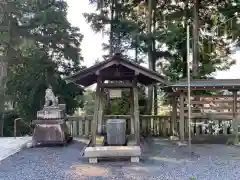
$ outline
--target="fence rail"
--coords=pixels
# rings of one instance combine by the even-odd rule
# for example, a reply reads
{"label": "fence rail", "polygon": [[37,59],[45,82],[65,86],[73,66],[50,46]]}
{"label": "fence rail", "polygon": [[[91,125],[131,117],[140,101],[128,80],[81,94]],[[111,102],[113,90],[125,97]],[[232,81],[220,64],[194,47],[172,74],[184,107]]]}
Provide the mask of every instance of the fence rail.
{"label": "fence rail", "polygon": [[[154,136],[158,136],[163,135],[161,136],[166,136],[170,135],[170,116],[160,116],[144,115],[140,115],[140,131],[141,135],[145,136],[150,135]],[[93,117],[94,116],[91,115],[87,116],[70,116],[68,117],[68,121],[67,123],[70,131],[73,136],[90,136],[91,130],[91,122]],[[104,133],[106,132],[106,128],[105,127],[107,119],[121,118],[127,120],[127,127],[126,125],[127,134],[130,134],[131,130],[131,125],[130,121],[131,115],[105,115],[103,119],[103,124],[102,128]]]}
{"label": "fence rail", "polygon": [[[208,117],[200,118],[192,118],[191,129],[192,135],[196,137],[203,135],[225,135],[232,134],[232,119],[226,120],[211,119]],[[171,116],[162,116],[140,115],[140,132],[142,136],[166,136],[173,135],[171,128],[172,127],[171,122]],[[74,136],[82,136],[89,137],[91,133],[91,126],[92,116],[69,116],[67,123],[70,133]],[[123,118],[127,120],[127,134],[130,134],[131,130],[130,123],[130,115],[109,115],[104,117],[103,132],[107,132],[106,131],[105,127],[107,119],[118,118]],[[187,135],[188,129],[188,123],[186,118],[185,121],[185,131]],[[177,127],[174,134],[178,134],[179,124],[179,117],[177,117],[178,121],[177,122]]]}
{"label": "fence rail", "polygon": [[[231,95],[196,95],[191,97],[191,119],[192,123],[191,130],[193,136],[208,135],[227,135],[233,133],[233,96]],[[181,108],[184,112],[184,131],[187,135],[189,130],[188,125],[188,100],[185,96],[183,101],[184,107]],[[240,98],[239,94],[237,98],[236,109],[236,118],[240,117]],[[180,116],[180,98],[177,98],[177,116]],[[177,130],[179,127],[179,117],[177,117]]]}

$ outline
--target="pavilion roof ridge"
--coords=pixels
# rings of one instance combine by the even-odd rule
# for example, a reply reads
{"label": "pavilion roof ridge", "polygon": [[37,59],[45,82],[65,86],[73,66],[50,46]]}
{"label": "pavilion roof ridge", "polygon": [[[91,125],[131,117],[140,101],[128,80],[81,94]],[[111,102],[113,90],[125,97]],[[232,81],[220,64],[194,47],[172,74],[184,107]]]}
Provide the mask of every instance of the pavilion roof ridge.
{"label": "pavilion roof ridge", "polygon": [[[92,66],[81,70],[69,76],[64,78],[67,82],[71,82],[78,81],[81,85],[80,80],[80,79],[84,79],[83,78],[88,76],[89,78],[91,75],[93,79],[94,79],[93,74],[94,73],[98,71],[101,71],[107,68],[113,67],[115,65],[120,65],[132,71],[139,71],[139,73],[143,76],[147,77],[155,81],[159,82],[163,84],[167,84],[167,79],[161,74],[155,71],[153,71],[145,67],[140,65],[135,62],[126,59],[120,54],[118,53],[116,54],[107,60],[103,61],[100,62]],[[86,84],[87,86],[86,79],[84,84]],[[93,82],[94,80],[91,80]]]}

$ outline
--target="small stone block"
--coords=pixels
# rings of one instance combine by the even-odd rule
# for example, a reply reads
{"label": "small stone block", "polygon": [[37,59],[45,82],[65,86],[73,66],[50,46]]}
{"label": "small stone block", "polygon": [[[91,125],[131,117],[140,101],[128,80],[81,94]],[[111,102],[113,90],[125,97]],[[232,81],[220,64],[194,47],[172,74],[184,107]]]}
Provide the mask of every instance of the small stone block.
{"label": "small stone block", "polygon": [[85,150],[85,154],[84,152],[85,157],[91,158],[98,157],[137,157],[141,156],[141,150],[140,146],[101,146],[103,147],[99,146],[101,147],[87,147]]}
{"label": "small stone block", "polygon": [[98,159],[96,158],[89,158],[89,163],[94,164],[98,163]]}
{"label": "small stone block", "polygon": [[186,146],[187,146],[187,143],[185,142],[177,141],[177,143],[176,143],[179,147]]}
{"label": "small stone block", "polygon": [[103,146],[104,144],[104,136],[97,136],[96,139],[96,146]]}
{"label": "small stone block", "polygon": [[33,142],[30,142],[26,143],[26,148],[32,148],[34,146]]}
{"label": "small stone block", "polygon": [[131,157],[131,162],[136,163],[140,162],[139,161],[139,157]]}
{"label": "small stone block", "polygon": [[170,136],[170,140],[177,141],[179,140],[179,137],[175,136]]}

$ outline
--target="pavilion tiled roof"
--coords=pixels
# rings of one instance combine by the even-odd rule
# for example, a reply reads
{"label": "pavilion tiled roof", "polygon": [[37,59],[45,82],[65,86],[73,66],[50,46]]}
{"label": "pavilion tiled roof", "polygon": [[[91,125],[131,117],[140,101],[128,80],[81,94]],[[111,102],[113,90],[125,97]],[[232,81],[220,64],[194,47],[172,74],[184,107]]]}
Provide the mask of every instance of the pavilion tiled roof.
{"label": "pavilion tiled roof", "polygon": [[[208,89],[215,89],[219,90],[224,89],[229,89],[233,90],[236,89],[240,89],[240,79],[199,79],[195,80],[190,80],[190,85],[191,89],[201,90]],[[181,80],[173,84],[168,86],[169,89],[169,87],[177,90],[177,89],[181,90],[182,89],[186,89],[188,88],[188,84],[187,79],[183,79],[185,80]]]}
{"label": "pavilion tiled roof", "polygon": [[133,71],[138,71],[140,75],[137,75],[137,81],[142,84],[147,85],[155,83],[160,83],[165,85],[166,84],[166,80],[164,76],[156,72],[142,66],[134,62],[125,59],[119,54],[115,54],[113,57],[108,60],[98,63],[97,64],[90,67],[82,70],[64,79],[68,82],[74,82],[83,86],[89,86],[95,83],[96,83],[97,79],[95,72],[100,71],[104,71],[107,76],[107,80],[131,80],[129,79],[120,79],[123,77],[119,75],[119,79],[115,79],[117,78],[113,76],[114,69],[117,65],[122,70],[126,70],[122,72],[124,73],[128,73],[130,74],[135,72]]}

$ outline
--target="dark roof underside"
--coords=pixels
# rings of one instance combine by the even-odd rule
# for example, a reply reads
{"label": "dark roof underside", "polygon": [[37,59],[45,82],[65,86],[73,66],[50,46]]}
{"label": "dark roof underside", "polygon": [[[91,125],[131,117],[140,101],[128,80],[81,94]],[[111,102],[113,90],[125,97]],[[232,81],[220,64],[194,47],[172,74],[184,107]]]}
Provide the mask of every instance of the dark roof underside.
{"label": "dark roof underside", "polygon": [[[115,55],[110,59],[106,61],[101,62],[95,65],[78,72],[64,79],[68,82],[75,82],[75,83],[86,87],[91,85],[97,82],[97,77],[96,72],[99,71],[104,78],[104,80],[111,80],[109,81],[118,80],[132,80],[135,74],[135,72],[138,72],[137,79],[138,82],[142,84],[147,85],[156,83],[160,83],[165,84],[165,78],[161,75],[154,71],[152,71],[133,62],[124,59],[119,55]],[[116,71],[118,72],[118,76],[113,76]]]}
{"label": "dark roof underside", "polygon": [[[211,89],[211,90],[214,89],[220,90],[227,89],[240,89],[240,79],[205,79],[201,80],[191,80],[190,82],[190,86],[193,90],[196,89],[196,90]],[[187,89],[188,85],[187,80],[181,80],[176,83],[172,85],[168,86],[170,87],[177,90],[178,89]]]}

